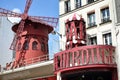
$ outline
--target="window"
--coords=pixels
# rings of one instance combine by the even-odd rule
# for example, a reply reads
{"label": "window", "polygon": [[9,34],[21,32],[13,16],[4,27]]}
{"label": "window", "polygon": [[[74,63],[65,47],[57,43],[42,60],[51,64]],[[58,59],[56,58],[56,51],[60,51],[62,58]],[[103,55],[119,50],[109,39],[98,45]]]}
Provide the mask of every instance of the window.
{"label": "window", "polygon": [[88,4],[92,3],[97,0],[88,0]]}
{"label": "window", "polygon": [[81,7],[81,0],[75,0],[75,8],[77,8]]}
{"label": "window", "polygon": [[61,60],[60,56],[57,56],[57,63],[58,61],[57,66],[60,67],[60,60],[61,62],[60,58]]}
{"label": "window", "polygon": [[96,45],[97,43],[97,37],[95,35],[94,37],[90,37],[89,40],[89,44],[92,45]]}
{"label": "window", "polygon": [[28,40],[25,40],[24,44],[23,45],[23,50],[28,50],[29,48],[29,44]]}
{"label": "window", "polygon": [[44,53],[45,49],[45,43],[43,41],[41,44],[41,51],[43,51]]}
{"label": "window", "polygon": [[102,20],[101,19],[102,23],[104,23],[110,21],[110,17],[109,8],[108,7],[101,10]]}
{"label": "window", "polygon": [[91,27],[96,25],[95,18],[95,13],[91,13],[89,14],[88,15],[88,26]]}
{"label": "window", "polygon": [[47,43],[46,46],[46,51],[49,52],[48,45]]}
{"label": "window", "polygon": [[103,34],[103,43],[106,45],[112,45],[112,42],[111,33],[106,33],[108,34]]}
{"label": "window", "polygon": [[33,41],[32,44],[32,48],[33,50],[37,50],[37,45],[38,45],[37,41]]}
{"label": "window", "polygon": [[65,2],[65,11],[66,13],[70,11],[71,9],[70,4],[70,0],[66,1]]}

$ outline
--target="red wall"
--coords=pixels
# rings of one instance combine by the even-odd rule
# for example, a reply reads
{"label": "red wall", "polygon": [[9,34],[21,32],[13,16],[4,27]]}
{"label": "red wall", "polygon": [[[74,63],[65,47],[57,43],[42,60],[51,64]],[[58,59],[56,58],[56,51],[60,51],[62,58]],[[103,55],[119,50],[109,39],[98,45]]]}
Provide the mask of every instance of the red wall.
{"label": "red wall", "polygon": [[[52,27],[41,24],[35,23],[31,22],[33,23],[28,24],[27,22],[25,25],[25,27],[22,34],[20,35],[22,35],[21,39],[17,42],[16,49],[16,56],[15,60],[19,61],[19,60],[23,58],[25,61],[25,59],[29,59],[37,57],[48,54],[48,35],[53,29]],[[27,50],[23,50],[23,45],[25,41],[26,39],[29,43],[29,48]],[[32,45],[33,41],[35,41],[39,44],[37,44],[37,49],[35,50],[32,49]],[[19,49],[18,46],[19,43],[21,43],[20,49],[22,50],[17,50]],[[44,42],[44,48],[43,47],[41,46]],[[17,28],[14,28],[18,26],[14,26],[13,29],[15,29]],[[16,30],[12,30],[14,31]],[[27,35],[27,39],[26,37]],[[44,50],[43,52],[43,48]]]}

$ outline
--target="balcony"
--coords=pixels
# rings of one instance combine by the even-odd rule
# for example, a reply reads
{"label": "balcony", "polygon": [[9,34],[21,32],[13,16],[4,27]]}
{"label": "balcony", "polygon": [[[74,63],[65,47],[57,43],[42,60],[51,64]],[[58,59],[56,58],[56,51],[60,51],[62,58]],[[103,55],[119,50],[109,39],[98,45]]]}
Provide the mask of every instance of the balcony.
{"label": "balcony", "polygon": [[54,67],[55,73],[58,71],[64,72],[65,71],[80,69],[96,68],[116,68],[115,57],[115,47],[108,45],[93,45],[91,46],[86,46],[78,47],[68,50],[60,52],[54,55]]}
{"label": "balcony", "polygon": [[111,21],[110,18],[111,17],[109,17],[101,19],[102,24],[103,23],[106,23]]}
{"label": "balcony", "polygon": [[88,0],[88,4],[92,3],[96,1],[99,1],[97,0]]}
{"label": "balcony", "polygon": [[81,7],[81,3],[76,3],[75,6],[76,10],[77,9]]}
{"label": "balcony", "polygon": [[[9,66],[3,67],[4,66],[0,66],[0,80],[20,80],[33,78],[37,77],[41,77],[44,78],[45,76],[45,78],[49,76],[54,76],[53,67],[53,56],[48,55],[45,55],[41,56],[29,59],[30,60],[26,60],[24,61],[25,63],[24,65],[15,67],[11,67],[15,64],[12,64],[16,61],[10,62]],[[43,76],[44,74],[44,77]]]}
{"label": "balcony", "polygon": [[89,23],[88,26],[89,28],[92,27],[96,26],[96,22],[91,22],[93,23]]}
{"label": "balcony", "polygon": [[[49,55],[42,55],[44,56],[40,56],[28,59],[25,60],[21,63],[17,63],[17,61],[13,61],[9,63],[8,64],[7,62],[5,67],[2,67],[0,64],[0,72],[2,72],[10,70],[19,68],[24,67],[31,65],[38,64],[40,63],[49,61],[53,59],[53,57]],[[52,57],[52,58],[51,59],[51,57]],[[24,63],[23,64],[23,62],[24,62]]]}
{"label": "balcony", "polygon": [[66,7],[65,9],[65,13],[67,13],[71,11],[71,7]]}

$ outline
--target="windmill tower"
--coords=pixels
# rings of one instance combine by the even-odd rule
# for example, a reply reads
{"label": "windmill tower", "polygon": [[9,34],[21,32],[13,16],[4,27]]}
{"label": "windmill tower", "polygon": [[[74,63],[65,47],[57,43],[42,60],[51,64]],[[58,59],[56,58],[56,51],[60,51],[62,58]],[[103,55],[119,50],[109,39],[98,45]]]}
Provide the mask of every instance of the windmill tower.
{"label": "windmill tower", "polygon": [[40,56],[47,55],[48,53],[48,35],[53,29],[53,27],[56,27],[58,22],[58,18],[49,17],[37,16],[28,16],[28,11],[32,2],[32,0],[27,0],[26,3],[26,4],[25,8],[24,13],[20,14],[21,13],[17,13],[1,8],[0,9],[0,16],[13,17],[20,17],[21,19],[20,23],[17,24],[12,27],[12,30],[16,33],[10,47],[11,50],[15,50],[16,52],[15,62],[16,66],[19,65],[19,66],[24,64],[24,61],[28,59]]}

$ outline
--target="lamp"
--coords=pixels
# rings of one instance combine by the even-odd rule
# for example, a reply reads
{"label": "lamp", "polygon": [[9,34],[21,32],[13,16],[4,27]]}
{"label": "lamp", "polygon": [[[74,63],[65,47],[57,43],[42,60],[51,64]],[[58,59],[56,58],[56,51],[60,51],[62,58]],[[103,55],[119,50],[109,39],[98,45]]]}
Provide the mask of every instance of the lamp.
{"label": "lamp", "polygon": [[58,34],[62,39],[62,34],[61,34],[54,30],[55,31],[50,32],[54,35]]}

